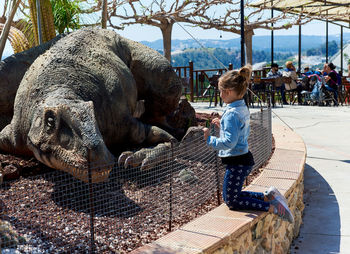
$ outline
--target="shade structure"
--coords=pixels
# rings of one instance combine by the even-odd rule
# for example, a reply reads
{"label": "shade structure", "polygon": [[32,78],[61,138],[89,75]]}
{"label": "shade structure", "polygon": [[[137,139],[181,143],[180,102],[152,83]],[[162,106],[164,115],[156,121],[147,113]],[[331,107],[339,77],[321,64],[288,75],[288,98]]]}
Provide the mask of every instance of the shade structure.
{"label": "shade structure", "polygon": [[271,8],[282,11],[294,14],[298,14],[302,13],[306,16],[310,16],[315,19],[332,21],[335,22],[345,22],[344,26],[350,26],[350,0],[280,0],[276,1],[266,0],[260,0],[250,4],[250,6],[260,8],[267,9]]}

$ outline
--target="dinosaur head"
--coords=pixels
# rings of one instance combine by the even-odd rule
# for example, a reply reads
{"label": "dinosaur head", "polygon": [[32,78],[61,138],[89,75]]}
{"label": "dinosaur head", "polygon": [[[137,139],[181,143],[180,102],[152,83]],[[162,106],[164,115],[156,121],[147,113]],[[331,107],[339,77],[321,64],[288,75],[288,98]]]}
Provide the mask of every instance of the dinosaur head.
{"label": "dinosaur head", "polygon": [[31,125],[27,140],[28,146],[32,151],[37,159],[49,167],[65,171],[84,182],[88,182],[89,178],[88,166],[90,165],[92,182],[100,182],[106,180],[111,170],[114,157],[108,150],[101,135],[95,119],[93,103],[89,102],[63,100],[49,103],[47,101],[37,107],[33,114]]}

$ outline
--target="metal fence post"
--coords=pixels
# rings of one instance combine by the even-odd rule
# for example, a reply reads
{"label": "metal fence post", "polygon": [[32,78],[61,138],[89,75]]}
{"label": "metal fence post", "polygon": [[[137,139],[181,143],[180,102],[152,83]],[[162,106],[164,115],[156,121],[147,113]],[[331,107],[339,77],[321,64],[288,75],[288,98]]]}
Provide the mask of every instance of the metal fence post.
{"label": "metal fence post", "polygon": [[89,193],[90,217],[90,253],[95,253],[94,234],[94,202],[93,189],[92,178],[90,160],[90,153],[88,150],[88,169]]}
{"label": "metal fence post", "polygon": [[268,140],[269,148],[269,153],[271,153],[272,149],[272,112],[271,108],[268,108],[267,111],[267,116],[268,120],[267,118],[268,128],[269,136]]}
{"label": "metal fence post", "polygon": [[216,175],[217,191],[217,200],[219,206],[221,204],[220,193],[220,183],[219,172],[218,157],[217,153],[214,149],[214,153],[216,166],[215,165],[216,171]]}
{"label": "metal fence post", "polygon": [[189,75],[190,91],[190,101],[193,102],[194,102],[194,79],[193,75],[195,74],[193,72],[194,68],[193,63],[191,60],[189,63]]}
{"label": "metal fence post", "polygon": [[[170,184],[169,191],[169,226],[168,231],[171,231],[172,227],[172,222],[173,204],[172,205],[173,197],[173,175],[172,177],[173,171],[173,166],[172,164],[170,165],[169,180]],[[171,144],[171,163],[174,160],[173,143],[172,141]]]}
{"label": "metal fence post", "polygon": [[[213,151],[213,152],[215,160],[215,172],[216,178],[217,196],[217,200],[219,206],[221,204],[220,193],[220,183],[219,170],[218,155],[216,150]],[[216,125],[207,123],[208,127],[210,126],[210,135],[212,136],[216,136],[216,133],[215,126]]]}

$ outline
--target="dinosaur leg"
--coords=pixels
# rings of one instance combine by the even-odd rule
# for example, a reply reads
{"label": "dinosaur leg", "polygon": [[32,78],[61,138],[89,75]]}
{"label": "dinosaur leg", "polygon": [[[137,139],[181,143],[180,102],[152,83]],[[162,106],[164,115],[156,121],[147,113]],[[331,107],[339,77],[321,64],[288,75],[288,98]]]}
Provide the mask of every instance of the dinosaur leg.
{"label": "dinosaur leg", "polygon": [[166,143],[161,143],[151,148],[143,148],[135,152],[129,152],[131,151],[124,152],[121,154],[118,160],[118,164],[121,165],[125,164],[124,165],[125,169],[129,166],[134,167],[140,166],[141,170],[147,170],[151,168],[157,163],[169,159],[169,150],[171,147],[171,143],[169,142],[164,142]]}
{"label": "dinosaur leg", "polygon": [[66,35],[59,35],[50,41],[25,51],[18,53],[7,58],[0,62],[0,125],[0,130],[8,124],[11,120],[13,116],[13,112],[14,104],[16,93],[23,77],[30,66],[36,60],[38,56],[42,54],[54,44],[61,38]]}
{"label": "dinosaur leg", "polygon": [[14,141],[12,129],[12,125],[8,124],[0,133],[0,150],[6,152],[10,152],[14,151]]}
{"label": "dinosaur leg", "polygon": [[22,155],[33,155],[33,154],[28,148],[21,140],[19,137],[21,135],[16,135],[14,131],[13,130],[13,125],[9,123],[0,133],[0,151],[13,154]]}
{"label": "dinosaur leg", "polygon": [[152,148],[144,148],[139,150],[135,152],[128,151],[124,152],[119,156],[118,163],[120,165],[124,164],[125,168],[129,166],[137,167],[141,165],[141,170],[145,170],[151,167],[151,165],[155,162],[157,158],[162,157],[162,159],[171,146],[171,142],[176,143],[178,142],[174,137],[164,130],[158,127],[144,124],[136,119],[134,118],[130,127],[130,142],[137,144],[145,143],[147,145],[152,146]]}
{"label": "dinosaur leg", "polygon": [[13,125],[9,124],[0,132],[0,150],[5,152],[12,153],[14,152],[15,148],[13,135],[12,126]]}
{"label": "dinosaur leg", "polygon": [[203,127],[193,127],[189,128],[186,134],[183,138],[180,143],[173,137],[165,131],[159,128],[154,126],[144,125],[146,128],[150,128],[145,136],[145,140],[154,144],[158,143],[157,145],[151,148],[143,148],[135,152],[126,151],[121,154],[118,160],[118,164],[120,165],[124,164],[125,169],[129,166],[136,167],[141,165],[141,170],[145,170],[149,169],[158,162],[168,160],[171,155],[170,150],[172,146],[181,147],[184,149],[191,143],[193,146],[193,142],[203,143]]}
{"label": "dinosaur leg", "polygon": [[0,118],[0,131],[9,124],[10,124],[11,120],[12,120],[13,114],[10,116],[4,114],[3,116],[1,113]]}

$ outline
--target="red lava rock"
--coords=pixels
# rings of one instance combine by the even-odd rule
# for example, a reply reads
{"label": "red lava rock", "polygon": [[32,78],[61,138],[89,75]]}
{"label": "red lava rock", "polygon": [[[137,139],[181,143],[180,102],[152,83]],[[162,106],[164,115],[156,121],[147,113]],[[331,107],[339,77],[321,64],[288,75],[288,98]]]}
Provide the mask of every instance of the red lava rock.
{"label": "red lava rock", "polygon": [[20,175],[20,169],[15,166],[11,164],[6,166],[5,166],[2,171],[4,178],[4,180],[9,180],[18,179]]}
{"label": "red lava rock", "polygon": [[0,215],[5,215],[7,210],[7,209],[6,205],[2,199],[0,199]]}

